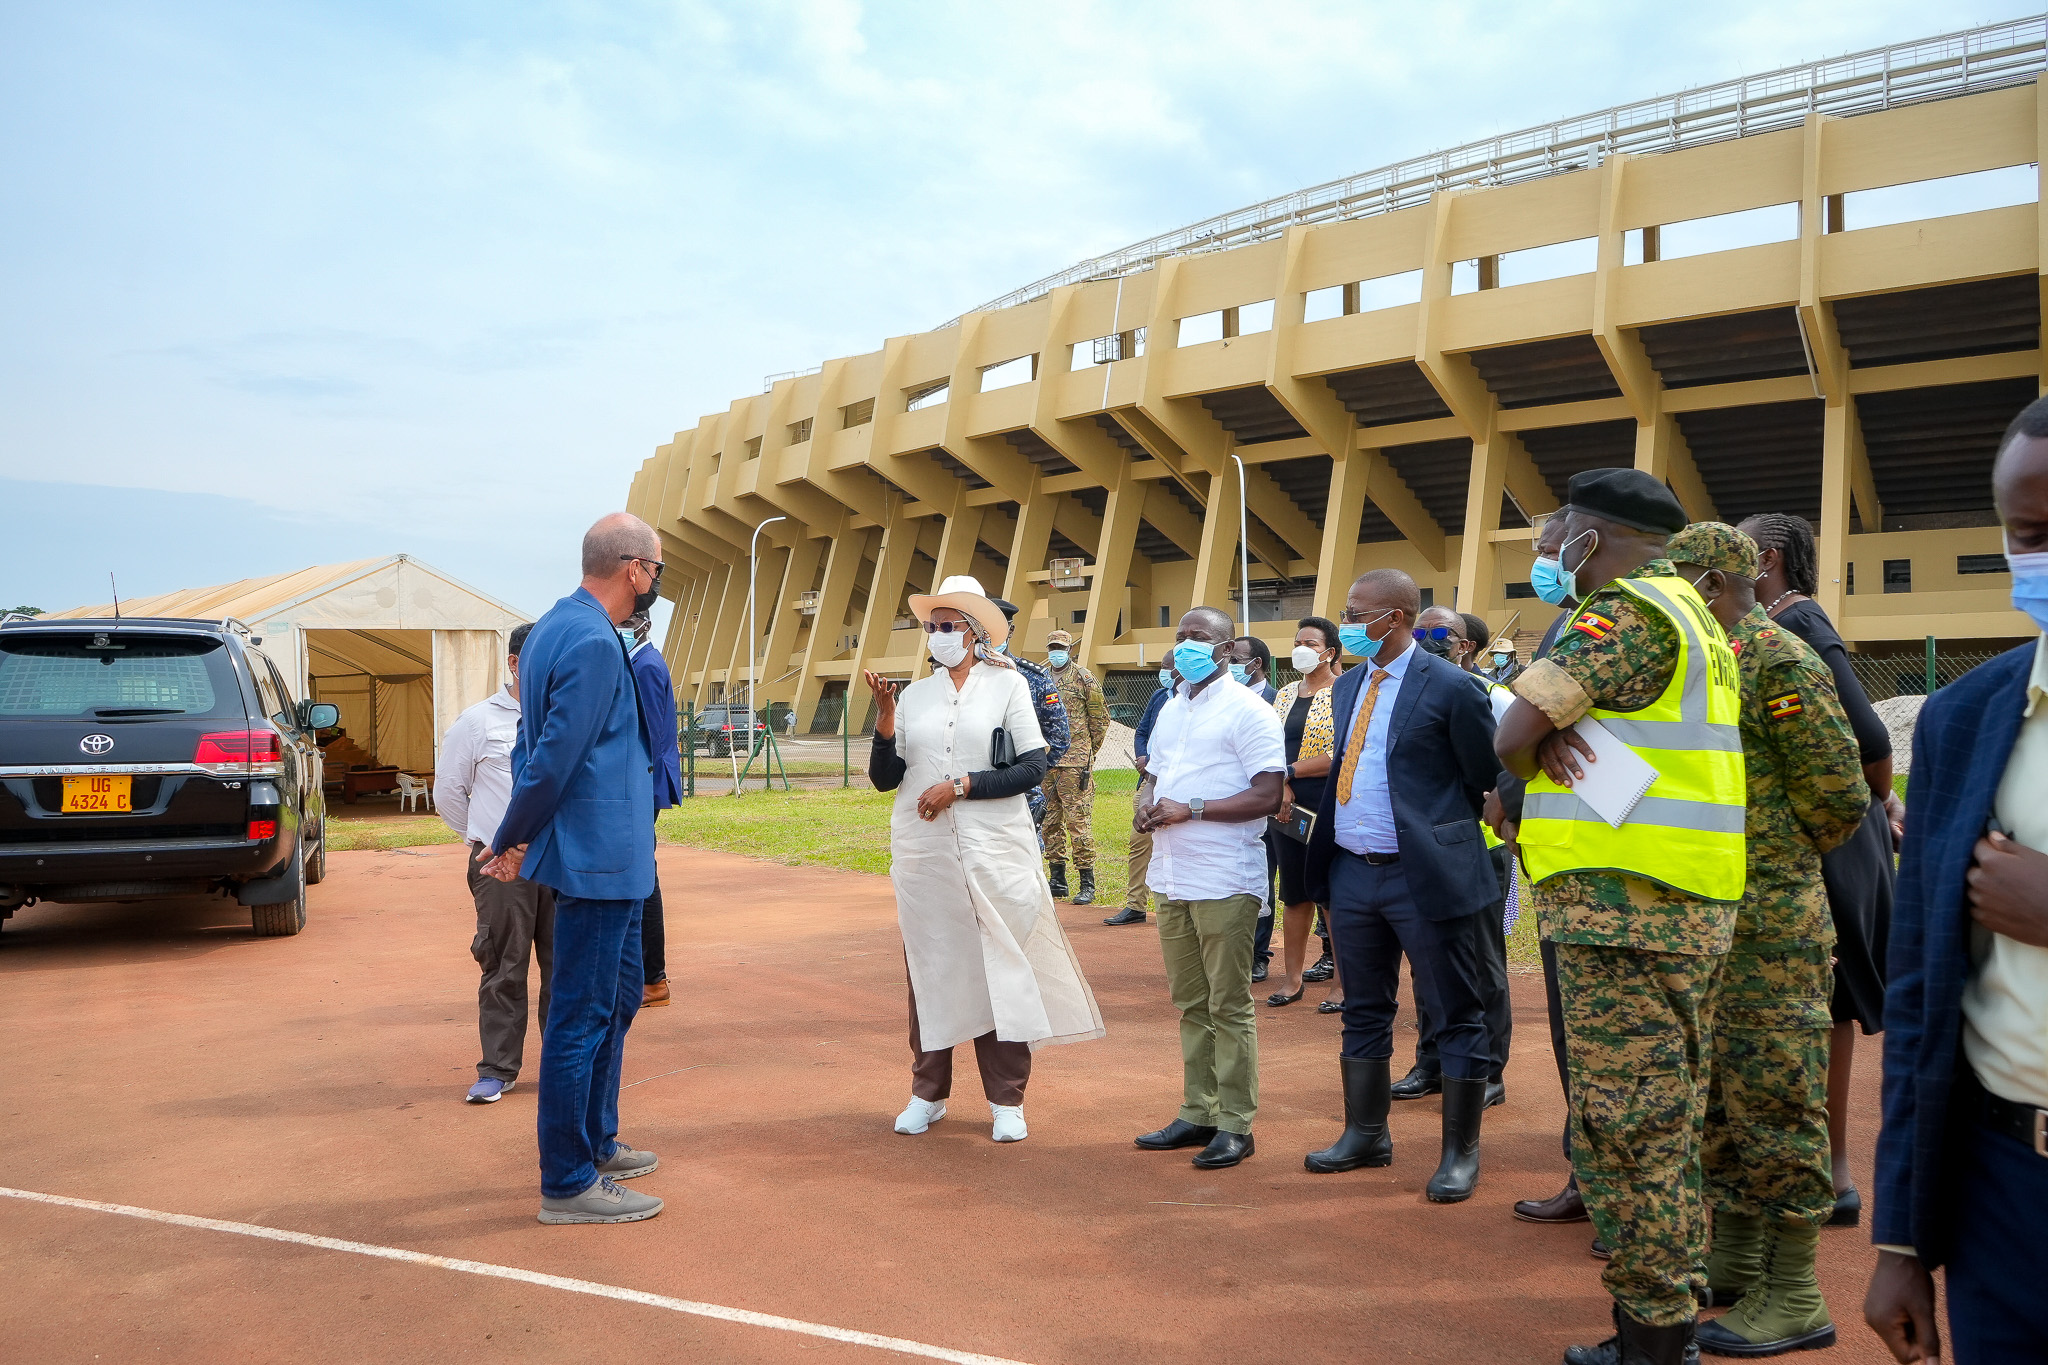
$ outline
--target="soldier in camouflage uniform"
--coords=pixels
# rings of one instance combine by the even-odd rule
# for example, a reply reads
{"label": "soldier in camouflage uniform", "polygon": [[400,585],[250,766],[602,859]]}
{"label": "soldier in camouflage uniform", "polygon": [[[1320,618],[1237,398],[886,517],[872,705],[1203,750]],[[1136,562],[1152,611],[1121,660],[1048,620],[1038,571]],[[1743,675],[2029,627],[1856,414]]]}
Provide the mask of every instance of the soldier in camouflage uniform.
{"label": "soldier in camouflage uniform", "polygon": [[1680,575],[1694,581],[1736,650],[1743,692],[1741,723],[1747,786],[1748,873],[1713,1023],[1713,1064],[1702,1158],[1705,1196],[1714,1227],[1706,1277],[1716,1305],[1735,1303],[1735,1311],[1698,1329],[1702,1347],[1731,1346],[1740,1354],[1772,1354],[1831,1345],[1836,1335],[1814,1273],[1820,1229],[1834,1208],[1826,1103],[1834,929],[1821,872],[1821,856],[1856,832],[1870,803],[1856,740],[1825,662],[1797,636],[1776,627],[1755,601],[1758,549],[1749,537],[1725,523],[1699,523],[1672,538],[1668,552]]}
{"label": "soldier in camouflage uniform", "polygon": [[[1649,877],[1615,870],[1581,870],[1525,879],[1523,894],[1537,912],[1541,934],[1555,944],[1570,1075],[1571,1155],[1578,1184],[1601,1239],[1612,1251],[1602,1279],[1615,1301],[1616,1336],[1595,1346],[1568,1348],[1566,1365],[1678,1365],[1692,1356],[1695,1321],[1694,1270],[1707,1235],[1699,1188],[1699,1148],[1706,1109],[1714,1001],[1739,906],[1675,889]],[[1561,582],[1582,603],[1546,658],[1531,665],[1512,685],[1518,699],[1502,719],[1496,744],[1509,770],[1528,778],[1540,768],[1582,775],[1565,732],[1593,708],[1625,712],[1650,707],[1672,685],[1683,642],[1665,615],[1640,605],[1613,580],[1675,577],[1662,546],[1688,519],[1662,482],[1633,469],[1597,469],[1571,479]]]}
{"label": "soldier in camouflage uniform", "polygon": [[1065,630],[1055,630],[1047,636],[1048,664],[1071,723],[1078,723],[1086,743],[1076,743],[1052,765],[1046,776],[1047,812],[1042,838],[1049,867],[1049,879],[1055,899],[1068,895],[1066,864],[1070,843],[1079,881],[1071,903],[1084,906],[1094,900],[1095,845],[1092,829],[1092,771],[1094,760],[1108,734],[1109,715],[1100,684],[1071,654],[1073,636]]}
{"label": "soldier in camouflage uniform", "polygon": [[[1048,748],[1048,763],[1057,763],[1070,746],[1069,724],[1066,711],[1050,672],[1043,666],[1012,654],[1007,640],[1000,649],[1009,655],[1028,685],[1041,731]],[[1026,796],[1034,824],[1042,823],[1046,807],[1046,799],[1042,785],[1032,788]],[[1002,599],[990,598],[1013,626],[1018,607]]]}

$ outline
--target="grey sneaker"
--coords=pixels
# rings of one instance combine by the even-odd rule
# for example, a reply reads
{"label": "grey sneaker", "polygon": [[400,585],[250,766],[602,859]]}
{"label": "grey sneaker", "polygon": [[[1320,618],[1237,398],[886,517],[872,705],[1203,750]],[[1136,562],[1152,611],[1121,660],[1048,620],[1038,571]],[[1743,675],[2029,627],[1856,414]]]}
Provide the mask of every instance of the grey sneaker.
{"label": "grey sneaker", "polygon": [[547,1224],[624,1223],[652,1218],[663,1210],[663,1200],[628,1190],[618,1185],[610,1178],[601,1176],[597,1182],[579,1195],[567,1198],[543,1198],[537,1221]]}
{"label": "grey sneaker", "polygon": [[653,1172],[658,1168],[658,1157],[650,1151],[632,1149],[622,1142],[617,1142],[614,1154],[603,1162],[597,1164],[596,1169],[600,1176],[620,1180],[630,1179]]}

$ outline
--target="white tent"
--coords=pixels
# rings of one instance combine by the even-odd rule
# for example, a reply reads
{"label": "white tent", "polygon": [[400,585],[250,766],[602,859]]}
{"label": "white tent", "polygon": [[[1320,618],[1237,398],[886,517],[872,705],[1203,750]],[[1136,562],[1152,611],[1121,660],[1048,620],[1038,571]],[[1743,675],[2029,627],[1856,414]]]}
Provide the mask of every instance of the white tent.
{"label": "white tent", "polygon": [[[397,555],[121,602],[123,616],[239,620],[247,625],[298,697],[337,704],[350,737],[385,763],[420,772],[433,768],[440,738],[463,709],[488,696],[503,683],[503,660],[511,630],[529,617],[409,556]],[[58,618],[111,616],[111,604],[54,613]]]}

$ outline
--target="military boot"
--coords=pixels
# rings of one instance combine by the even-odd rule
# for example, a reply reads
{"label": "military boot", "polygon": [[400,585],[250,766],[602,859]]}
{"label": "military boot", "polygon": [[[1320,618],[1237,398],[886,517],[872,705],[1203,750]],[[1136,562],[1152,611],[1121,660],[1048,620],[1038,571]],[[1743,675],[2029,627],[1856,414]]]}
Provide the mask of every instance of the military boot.
{"label": "military boot", "polygon": [[1731,1312],[1699,1328],[1700,1348],[1711,1354],[1738,1357],[1759,1357],[1833,1346],[1837,1335],[1817,1281],[1815,1265],[1820,1229],[1809,1224],[1773,1221],[1765,1226],[1760,1274]]}
{"label": "military boot", "polygon": [[1637,1321],[1614,1305],[1612,1311],[1616,1334],[1595,1346],[1569,1346],[1563,1355],[1564,1365],[1699,1365],[1700,1349],[1695,1338],[1696,1323],[1687,1322],[1667,1327],[1655,1327]]}
{"label": "military boot", "polygon": [[1715,1210],[1712,1215],[1712,1243],[1706,1269],[1708,1296],[1705,1301],[1709,1306],[1730,1307],[1749,1291],[1761,1277],[1765,1238],[1765,1223],[1762,1216]]}
{"label": "military boot", "polygon": [[1049,867],[1049,880],[1051,895],[1056,900],[1064,900],[1068,895],[1068,887],[1066,877],[1066,866],[1064,862],[1050,862]]}
{"label": "military boot", "polygon": [[1090,867],[1078,868],[1079,888],[1071,900],[1074,905],[1085,905],[1093,903],[1095,896],[1094,868]]}
{"label": "military boot", "polygon": [[1345,1107],[1345,1127],[1335,1144],[1305,1156],[1305,1168],[1312,1173],[1340,1173],[1364,1167],[1385,1167],[1391,1165],[1393,1149],[1387,1123],[1390,1107],[1390,1061],[1340,1057]]}

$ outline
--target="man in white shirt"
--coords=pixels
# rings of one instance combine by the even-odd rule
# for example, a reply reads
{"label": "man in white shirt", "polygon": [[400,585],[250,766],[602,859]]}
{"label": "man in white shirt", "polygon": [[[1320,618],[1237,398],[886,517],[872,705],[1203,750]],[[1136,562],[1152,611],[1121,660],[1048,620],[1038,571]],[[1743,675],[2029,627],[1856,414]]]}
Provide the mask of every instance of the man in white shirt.
{"label": "man in white shirt", "polygon": [[1234,681],[1228,669],[1234,626],[1230,616],[1214,607],[1197,607],[1181,618],[1173,661],[1182,683],[1162,711],[1152,736],[1134,827],[1153,836],[1149,881],[1154,898],[1171,995],[1180,1015],[1185,1099],[1178,1117],[1163,1129],[1135,1138],[1136,1145],[1149,1151],[1201,1147],[1192,1164],[1205,1170],[1234,1166],[1254,1152],[1251,1128],[1257,1102],[1256,1018],[1251,993],[1254,930],[1268,890],[1264,822],[1280,808],[1286,759],[1283,728],[1274,710],[1256,693]]}
{"label": "man in white shirt", "polygon": [[494,1103],[513,1087],[521,1069],[527,1021],[529,956],[537,956],[540,969],[539,1020],[547,1019],[555,901],[551,890],[522,878],[502,882],[481,872],[478,855],[491,848],[512,788],[510,759],[519,727],[518,654],[531,626],[522,623],[511,633],[507,665],[509,680],[501,691],[462,712],[443,738],[435,777],[434,803],[444,821],[463,838],[468,849],[467,878],[476,909],[476,932],[470,949],[482,972],[479,990],[479,1026],[483,1055],[477,1066],[478,1079],[465,1096],[470,1103]]}

